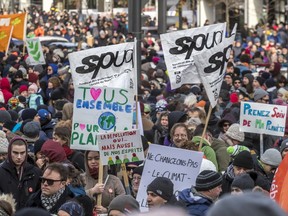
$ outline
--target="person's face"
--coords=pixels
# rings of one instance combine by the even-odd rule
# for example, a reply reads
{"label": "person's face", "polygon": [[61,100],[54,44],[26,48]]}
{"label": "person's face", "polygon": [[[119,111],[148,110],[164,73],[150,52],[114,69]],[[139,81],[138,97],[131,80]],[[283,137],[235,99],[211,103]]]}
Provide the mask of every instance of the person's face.
{"label": "person's face", "polygon": [[241,88],[241,81],[239,80],[235,80],[234,82],[234,86],[237,90],[240,86]]}
{"label": "person's face", "polygon": [[47,69],[47,74],[49,75],[53,74],[53,70],[51,66],[50,65]]}
{"label": "person's face", "polygon": [[99,167],[99,158],[100,160],[99,152],[94,151],[90,151],[87,156],[88,166],[91,169],[98,169]]}
{"label": "person's face", "polygon": [[234,71],[234,67],[232,65],[231,67],[227,67],[226,72],[227,73],[233,73]]}
{"label": "person's face", "polygon": [[148,208],[153,208],[162,206],[168,201],[164,200],[164,199],[153,192],[151,191],[147,191],[147,198]]}
{"label": "person's face", "polygon": [[162,126],[167,127],[168,127],[168,116],[163,116],[162,115],[161,120],[160,122]]}
{"label": "person's face", "polygon": [[48,88],[51,89],[53,88],[53,84],[50,82],[48,82]]}
{"label": "person's face", "polygon": [[249,79],[246,77],[244,77],[243,80],[243,84],[245,85],[249,84]]}
{"label": "person's face", "polygon": [[210,197],[214,200],[216,200],[219,196],[222,191],[222,186],[220,185],[210,190]]}
{"label": "person's face", "polygon": [[224,122],[223,125],[223,132],[226,133],[230,126],[230,123],[228,122]]}
{"label": "person's face", "polygon": [[20,95],[26,97],[28,97],[28,91],[23,91],[23,93],[22,91]]}
{"label": "person's face", "polygon": [[34,90],[35,89],[29,88],[28,91],[28,95],[30,95],[36,93]]}
{"label": "person's face", "polygon": [[276,169],[277,168],[273,167],[270,165],[263,163],[262,166],[263,164],[263,168],[266,174],[275,173]]}
{"label": "person's face", "polygon": [[238,176],[249,171],[251,171],[251,169],[243,168],[244,167],[233,166],[233,168],[235,176]]}
{"label": "person's face", "polygon": [[184,144],[184,142],[188,140],[188,136],[187,132],[184,127],[177,127],[174,132],[172,140],[175,145],[179,148],[181,148]]}
{"label": "person's face", "polygon": [[288,152],[288,148],[286,148],[282,151],[282,155],[281,153],[282,157],[283,160],[284,158]]}
{"label": "person's face", "polygon": [[[46,169],[42,176],[41,187],[42,194],[43,194],[46,196],[50,196],[55,194],[56,193],[66,185],[66,182],[61,179],[61,175],[57,172],[49,169]],[[53,185],[48,185],[51,184]]]}
{"label": "person's face", "polygon": [[258,81],[254,79],[253,82],[253,87],[255,88],[257,88],[261,87]]}
{"label": "person's face", "polygon": [[231,194],[234,195],[239,195],[243,194],[243,192],[240,188],[236,187],[232,187],[231,190]]}
{"label": "person's face", "polygon": [[124,214],[118,210],[111,210],[108,215],[109,216],[125,216],[125,214]]}
{"label": "person's face", "polygon": [[232,81],[233,81],[231,77],[232,76],[225,76],[225,81],[228,85],[232,85]]}
{"label": "person's face", "polygon": [[68,141],[64,140],[60,137],[54,133],[53,134],[53,140],[61,144],[62,145],[66,144],[67,142]]}
{"label": "person's face", "polygon": [[7,153],[0,153],[0,163],[4,161],[4,159],[5,161],[7,157]]}
{"label": "person's face", "polygon": [[133,176],[132,181],[132,186],[133,192],[134,190],[137,194],[138,191],[141,179],[141,175],[135,173]]}
{"label": "person's face", "polygon": [[199,112],[195,111],[193,112],[189,111],[188,114],[190,118],[199,118]]}
{"label": "person's face", "polygon": [[12,145],[11,154],[13,163],[14,163],[16,167],[20,167],[26,159],[27,152],[26,151],[26,146],[24,145]]}
{"label": "person's face", "polygon": [[269,95],[264,95],[266,96],[262,97],[260,103],[269,103]]}

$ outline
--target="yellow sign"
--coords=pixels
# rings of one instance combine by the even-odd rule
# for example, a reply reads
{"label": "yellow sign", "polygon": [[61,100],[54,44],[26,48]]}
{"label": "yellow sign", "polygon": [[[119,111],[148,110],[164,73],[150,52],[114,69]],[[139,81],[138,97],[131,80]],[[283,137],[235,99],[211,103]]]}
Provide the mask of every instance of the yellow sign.
{"label": "yellow sign", "polygon": [[2,26],[6,26],[13,25],[14,27],[12,35],[12,37],[21,40],[25,40],[26,36],[26,13],[22,13],[20,14],[14,14],[4,15],[0,15],[0,27]]}

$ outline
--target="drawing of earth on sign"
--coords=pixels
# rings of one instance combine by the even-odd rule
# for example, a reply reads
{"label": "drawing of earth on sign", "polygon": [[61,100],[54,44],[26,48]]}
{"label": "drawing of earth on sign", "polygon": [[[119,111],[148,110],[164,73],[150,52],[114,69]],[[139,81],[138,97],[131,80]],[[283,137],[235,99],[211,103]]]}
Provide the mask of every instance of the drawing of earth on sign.
{"label": "drawing of earth on sign", "polygon": [[109,112],[103,112],[105,113],[101,114],[98,120],[98,125],[99,125],[101,129],[105,130],[109,130],[113,128],[115,126],[116,120],[115,115],[113,113]]}

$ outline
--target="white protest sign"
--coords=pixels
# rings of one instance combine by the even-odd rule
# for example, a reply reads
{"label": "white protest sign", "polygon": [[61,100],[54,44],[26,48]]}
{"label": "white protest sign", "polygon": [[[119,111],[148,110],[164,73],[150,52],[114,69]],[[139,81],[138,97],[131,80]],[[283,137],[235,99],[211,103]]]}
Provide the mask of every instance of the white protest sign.
{"label": "white protest sign", "polygon": [[230,57],[230,53],[233,47],[233,43],[235,38],[237,25],[235,25],[231,34],[231,38],[224,38],[222,43],[219,44],[210,49],[209,49],[202,53],[194,56],[194,62],[208,97],[212,108],[216,106],[218,100],[221,87],[225,73],[228,61]]}
{"label": "white protest sign", "polygon": [[130,131],[124,131],[104,134],[98,135],[98,143],[100,155],[101,160],[103,165],[109,165],[120,164],[124,163],[140,161],[144,160],[144,152],[143,150],[141,136],[138,130],[132,130]]}
{"label": "white protest sign", "polygon": [[73,78],[74,84],[84,85],[103,86],[108,86],[112,87],[119,88],[131,89],[136,88],[134,80],[134,72],[135,74],[133,58],[134,54],[134,42],[128,42],[130,43],[125,43],[96,48],[72,53],[68,55]]}
{"label": "white protest sign", "polygon": [[75,88],[73,110],[73,120],[71,140],[71,149],[92,150],[98,150],[97,139],[97,135],[103,133],[119,131],[130,130],[132,129],[133,101],[133,95],[132,90],[115,88],[80,86],[76,85]]}
{"label": "white protest sign", "polygon": [[27,38],[26,41],[26,46],[28,51],[29,57],[29,64],[31,65],[46,64],[42,49],[42,47],[39,38]]}
{"label": "white protest sign", "polygon": [[221,24],[216,24],[202,27],[185,30],[177,31],[160,35],[162,47],[163,47],[164,57],[171,84],[171,88],[174,89],[181,87],[182,84],[200,83],[201,81],[196,68],[195,67],[193,59],[193,56],[201,53],[212,48],[223,41],[226,31],[226,23],[219,23]]}
{"label": "white protest sign", "polygon": [[146,190],[148,185],[157,177],[161,177],[160,176],[169,178],[174,184],[174,192],[177,198],[177,192],[190,187],[195,184],[201,165],[203,156],[203,152],[199,152],[164,146],[152,144],[150,144],[143,171],[138,193],[137,194],[137,200],[140,205],[141,211],[147,211],[147,204],[146,200],[147,194]]}
{"label": "white protest sign", "polygon": [[287,110],[287,106],[274,105],[252,102],[241,102],[240,117],[240,131],[261,134],[265,134],[279,136],[284,136],[286,120]]}

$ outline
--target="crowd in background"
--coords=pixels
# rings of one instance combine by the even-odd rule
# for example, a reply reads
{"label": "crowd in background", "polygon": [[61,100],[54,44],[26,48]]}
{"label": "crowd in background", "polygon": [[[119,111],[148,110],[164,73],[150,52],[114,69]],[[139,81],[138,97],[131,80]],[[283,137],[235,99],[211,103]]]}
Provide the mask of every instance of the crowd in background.
{"label": "crowd in background", "polygon": [[[70,148],[73,110],[74,88],[67,54],[72,51],[61,45],[43,45],[43,51],[47,65],[29,65],[27,50],[23,54],[23,45],[17,45],[15,41],[10,44],[8,55],[0,52],[0,158],[2,162],[0,169],[0,190],[5,198],[0,198],[0,211],[11,216],[16,209],[16,215],[25,215],[25,211],[30,212],[43,210],[42,216],[51,214],[66,215],[93,215],[100,214],[117,215],[114,210],[127,214],[131,211],[139,211],[139,203],[135,200],[143,170],[143,162],[126,164],[129,176],[132,197],[126,196],[118,166],[104,167],[104,179],[109,176],[106,185],[98,183],[99,159],[99,152],[74,150]],[[241,101],[251,101],[257,103],[288,105],[287,69],[288,51],[288,24],[276,23],[259,25],[252,29],[245,25],[239,29],[227,67],[217,106],[212,111],[201,150],[204,154],[201,171],[196,180],[196,185],[180,192],[178,201],[173,194],[173,184],[169,179],[158,177],[147,188],[147,202],[150,209],[157,206],[176,206],[189,215],[225,215],[221,210],[224,204],[230,214],[243,215],[243,211],[235,209],[241,201],[247,208],[251,215],[285,215],[268,197],[275,171],[288,151],[288,124],[283,137],[264,135],[264,154],[260,155],[260,135],[241,132],[239,122]],[[147,151],[150,143],[191,150],[198,150],[210,103],[202,84],[186,84],[172,91],[159,37],[148,32],[141,41],[141,82],[138,90],[144,134],[142,141],[143,148]],[[81,51],[83,43],[87,44],[86,48],[105,46],[133,41],[133,34],[128,31],[127,13],[118,13],[112,18],[99,16],[84,18],[75,13],[70,14],[66,11],[58,11],[53,8],[48,12],[43,12],[31,6],[28,10],[27,37],[55,36],[64,37],[70,42],[78,44],[73,51]],[[221,197],[228,194],[244,194],[247,192],[247,199],[239,197],[226,199]],[[102,194],[102,205],[97,204],[97,194]],[[156,21],[151,19],[149,25],[154,25]],[[34,210],[26,207],[39,207]],[[262,204],[262,209],[255,207]],[[14,199],[7,194],[12,194]]]}

